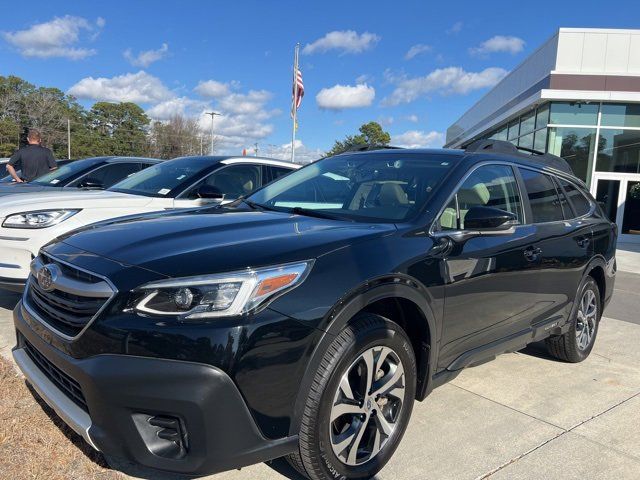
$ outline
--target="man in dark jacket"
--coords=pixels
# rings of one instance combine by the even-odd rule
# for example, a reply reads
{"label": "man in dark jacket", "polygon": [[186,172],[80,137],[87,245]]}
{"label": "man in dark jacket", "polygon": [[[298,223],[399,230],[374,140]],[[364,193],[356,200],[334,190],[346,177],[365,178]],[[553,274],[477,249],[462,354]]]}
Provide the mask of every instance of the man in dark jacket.
{"label": "man in dark jacket", "polygon": [[[30,128],[27,138],[29,144],[16,151],[10,159],[6,167],[7,172],[11,175],[16,182],[29,182],[38,177],[48,172],[57,168],[57,164],[51,151],[47,148],[40,145],[41,141],[40,133],[36,130]],[[18,176],[14,167],[19,162],[21,166],[21,177]]]}

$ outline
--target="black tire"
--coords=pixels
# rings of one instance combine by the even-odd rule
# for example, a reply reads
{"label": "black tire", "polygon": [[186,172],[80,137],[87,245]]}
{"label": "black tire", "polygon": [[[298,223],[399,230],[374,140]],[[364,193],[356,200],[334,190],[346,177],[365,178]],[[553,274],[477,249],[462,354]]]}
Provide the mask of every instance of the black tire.
{"label": "black tire", "polygon": [[[415,397],[416,379],[416,361],[411,343],[406,334],[398,325],[379,315],[365,313],[357,316],[336,338],[327,350],[316,373],[304,408],[299,437],[299,450],[288,457],[288,462],[298,471],[312,480],[343,480],[371,478],[384,467],[393,454],[403,436],[411,414]],[[363,397],[359,408],[369,408],[367,415],[345,414],[331,420],[335,399],[344,392],[341,382],[344,378],[353,379],[348,375],[368,370],[366,359],[374,359],[371,382],[366,377],[363,391],[373,392],[380,385],[390,386],[400,367],[388,367],[386,358],[393,365],[392,360],[402,367],[404,374],[388,391],[390,395],[381,394],[372,402],[373,397]],[[341,459],[334,452],[339,435],[361,439],[359,446],[365,443],[364,450],[357,448],[355,456],[366,450],[368,444],[372,446],[369,459],[357,465],[348,465],[348,458]],[[375,432],[379,422],[378,415],[393,415],[393,429],[388,436]],[[356,383],[350,398],[356,399],[362,385],[357,379],[347,381]],[[345,422],[342,433],[333,431],[337,422]],[[363,435],[348,432],[364,430]],[[398,396],[393,396],[403,389],[404,393]],[[373,454],[377,445],[379,449],[377,454]],[[352,448],[347,447],[343,450],[351,452]],[[384,367],[377,368],[384,362]],[[360,423],[356,418],[362,417]],[[399,396],[403,396],[400,404]],[[359,424],[359,428],[352,427]]]}
{"label": "black tire", "polygon": [[[581,362],[587,358],[593,348],[597,334],[602,310],[600,291],[596,282],[592,277],[587,276],[581,284],[576,296],[575,304],[570,321],[569,330],[562,335],[556,335],[549,337],[546,341],[548,352],[554,357],[567,362],[574,363]],[[587,325],[588,329],[589,322],[584,320],[584,313],[581,318],[582,300],[592,296],[594,299],[595,309],[593,329],[592,333],[586,345],[581,345],[580,342],[579,332],[584,331],[583,326]]]}

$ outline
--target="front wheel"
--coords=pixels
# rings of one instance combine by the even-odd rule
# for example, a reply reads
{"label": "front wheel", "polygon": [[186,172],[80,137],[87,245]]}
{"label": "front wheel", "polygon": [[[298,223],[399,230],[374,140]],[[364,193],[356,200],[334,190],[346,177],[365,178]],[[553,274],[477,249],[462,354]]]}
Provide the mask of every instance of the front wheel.
{"label": "front wheel", "polygon": [[562,360],[573,363],[577,363],[586,359],[593,348],[598,330],[601,311],[600,291],[593,277],[587,277],[580,286],[576,299],[577,304],[572,317],[569,330],[565,334],[551,337],[546,340],[548,350],[551,355]]}
{"label": "front wheel", "polygon": [[409,420],[415,396],[416,372],[415,358],[410,340],[398,325],[378,315],[361,314],[337,336],[327,351],[317,371],[304,409],[300,435],[300,450],[289,457],[289,462],[299,471],[313,480],[338,479],[363,479],[372,477],[383,468],[399,444]]}

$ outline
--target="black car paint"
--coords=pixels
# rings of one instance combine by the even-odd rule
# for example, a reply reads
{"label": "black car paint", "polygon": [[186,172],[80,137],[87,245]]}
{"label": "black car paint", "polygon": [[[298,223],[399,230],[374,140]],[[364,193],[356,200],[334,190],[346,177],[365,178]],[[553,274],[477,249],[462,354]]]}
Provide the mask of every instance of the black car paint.
{"label": "black car paint", "polygon": [[[102,355],[143,357],[211,365],[233,380],[266,442],[294,439],[299,425],[301,405],[325,347],[356,312],[366,308],[395,309],[413,332],[414,350],[419,353],[419,399],[469,365],[482,362],[504,351],[516,350],[549,334],[561,332],[573,307],[578,281],[594,269],[604,291],[605,305],[612,294],[616,230],[597,207],[586,217],[567,221],[516,226],[511,233],[474,237],[458,244],[442,238],[430,230],[441,208],[470,169],[484,162],[506,162],[540,169],[539,165],[501,155],[459,153],[460,158],[419,216],[405,224],[368,224],[244,209],[210,208],[141,217],[138,221],[108,222],[99,228],[87,228],[46,247],[47,254],[108,278],[119,290],[113,301],[77,339],[68,341],[53,333],[19,304],[15,312],[18,331],[38,337],[76,362]],[[133,313],[130,308],[131,291],[144,283],[164,278],[223,272],[314,258],[316,263],[304,283],[257,312],[237,317],[188,322],[171,321]],[[535,246],[543,251],[534,261],[527,261],[523,250]],[[157,468],[184,471],[179,465],[161,461]],[[127,454],[142,463],[148,463],[132,445]]]}

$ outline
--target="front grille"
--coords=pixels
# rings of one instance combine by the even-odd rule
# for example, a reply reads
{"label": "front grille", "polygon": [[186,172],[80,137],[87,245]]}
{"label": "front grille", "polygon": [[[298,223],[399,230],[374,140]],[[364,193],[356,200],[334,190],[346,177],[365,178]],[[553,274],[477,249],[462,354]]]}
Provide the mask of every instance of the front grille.
{"label": "front grille", "polygon": [[47,377],[64,393],[75,403],[88,413],[88,408],[80,385],[72,378],[57,367],[51,362],[31,344],[23,337],[24,347],[25,351]]}
{"label": "front grille", "polygon": [[86,296],[82,290],[72,293],[64,290],[62,286],[57,287],[50,291],[44,290],[32,274],[26,288],[25,303],[37,316],[51,327],[64,335],[71,337],[77,336],[82,330],[97,314],[110,298],[103,296],[92,296],[91,287],[99,283],[106,284],[103,279],[42,254],[41,259],[45,264],[54,264],[60,269],[61,275],[76,282],[82,288],[86,288]]}

